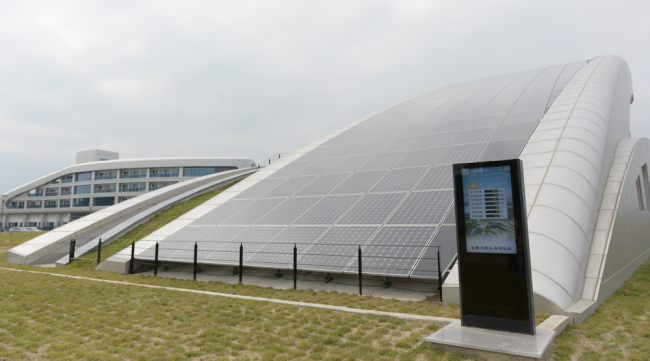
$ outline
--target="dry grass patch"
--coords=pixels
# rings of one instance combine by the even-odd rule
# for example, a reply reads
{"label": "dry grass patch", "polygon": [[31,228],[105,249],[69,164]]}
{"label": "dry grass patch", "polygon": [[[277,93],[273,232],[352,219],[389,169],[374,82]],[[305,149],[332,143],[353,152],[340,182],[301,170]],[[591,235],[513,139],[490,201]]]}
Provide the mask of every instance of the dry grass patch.
{"label": "dry grass patch", "polygon": [[252,301],[173,292],[161,290],[0,270],[0,357],[11,359],[27,359],[134,360],[167,359],[171,360],[240,359],[282,360],[291,359],[354,360],[417,360],[432,359],[447,360],[462,359],[459,355],[442,353],[427,344],[414,350],[425,337],[437,329],[436,325],[368,315],[362,315]]}

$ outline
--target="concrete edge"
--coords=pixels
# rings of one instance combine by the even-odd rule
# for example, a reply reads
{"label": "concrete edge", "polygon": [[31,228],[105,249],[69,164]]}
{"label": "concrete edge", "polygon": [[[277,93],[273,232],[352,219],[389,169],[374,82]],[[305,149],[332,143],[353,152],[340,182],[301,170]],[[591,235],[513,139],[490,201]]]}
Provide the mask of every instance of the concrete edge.
{"label": "concrete edge", "polygon": [[59,277],[107,283],[142,287],[192,293],[213,296],[267,302],[292,306],[313,308],[351,313],[391,317],[409,321],[417,321],[431,323],[443,326],[459,320],[450,318],[419,315],[381,311],[351,308],[343,306],[337,306],[304,302],[275,299],[250,296],[238,295],[207,291],[161,286],[100,279],[36,271],[24,270],[0,267],[0,270],[31,273],[36,274]]}

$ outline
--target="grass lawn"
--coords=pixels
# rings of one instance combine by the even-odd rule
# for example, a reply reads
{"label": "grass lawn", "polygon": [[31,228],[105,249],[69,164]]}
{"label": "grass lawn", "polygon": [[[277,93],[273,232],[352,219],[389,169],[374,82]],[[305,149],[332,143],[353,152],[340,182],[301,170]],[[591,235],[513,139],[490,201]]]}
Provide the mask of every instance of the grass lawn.
{"label": "grass lawn", "polygon": [[[11,359],[199,359],[316,359],[331,360],[382,359],[426,360],[461,360],[460,355],[443,353],[425,343],[415,349],[427,335],[438,329],[436,325],[390,318],[280,305],[263,302],[233,299],[103,283],[0,270],[0,357]],[[459,318],[459,307],[443,307],[436,303],[406,302],[332,292],[318,292],[302,290],[278,290],[256,286],[182,280],[144,276],[128,276],[94,270],[96,253],[89,254],[65,267],[51,268],[6,264],[6,250],[41,233],[2,233],[0,239],[0,267],[4,267],[158,285],[361,308]],[[104,259],[128,246],[132,240],[140,239],[219,193],[215,191],[170,208],[103,249],[101,254]]]}
{"label": "grass lawn", "polygon": [[[444,353],[421,341],[437,329],[437,325],[380,317],[184,293],[0,270],[0,358],[15,359],[194,359],[198,360],[227,359],[308,359],[341,360],[371,359],[376,360],[462,360],[461,355]],[[582,325],[572,326],[558,338],[556,348],[551,356],[553,360],[647,359],[650,350],[650,261],[645,263],[625,285]],[[279,290],[256,286],[194,281],[133,275],[128,276],[94,270],[96,253],[89,254],[65,267],[47,268],[6,264],[6,251],[40,233],[1,233],[0,238],[0,267],[15,268],[130,282],[361,308],[455,318],[459,317],[458,306],[444,307],[436,303],[406,302],[332,292],[318,292],[303,290]],[[140,239],[217,194],[217,190],[170,208],[103,249],[102,254],[104,259],[128,246],[132,240]],[[536,317],[538,324],[549,315],[540,313]]]}

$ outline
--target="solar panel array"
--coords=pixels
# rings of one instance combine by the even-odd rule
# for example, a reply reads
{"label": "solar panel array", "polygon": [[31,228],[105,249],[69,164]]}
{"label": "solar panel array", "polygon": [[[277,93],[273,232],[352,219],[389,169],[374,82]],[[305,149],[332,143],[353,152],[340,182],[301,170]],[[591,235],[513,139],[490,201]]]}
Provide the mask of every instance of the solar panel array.
{"label": "solar panel array", "polygon": [[[442,87],[401,103],[364,121],[322,144],[160,242],[160,260],[192,262],[194,242],[198,242],[199,262],[224,265],[238,264],[240,243],[244,246],[244,265],[276,269],[292,268],[294,244],[299,251],[298,268],[302,270],[333,272],[357,272],[357,248],[363,248],[364,273],[389,276],[437,277],[436,246],[441,246],[443,270],[456,252],[451,164],[455,163],[515,158],[519,155],[544,113],[570,79],[587,62],[577,62]],[[138,255],[138,259],[153,259],[153,247]]]}

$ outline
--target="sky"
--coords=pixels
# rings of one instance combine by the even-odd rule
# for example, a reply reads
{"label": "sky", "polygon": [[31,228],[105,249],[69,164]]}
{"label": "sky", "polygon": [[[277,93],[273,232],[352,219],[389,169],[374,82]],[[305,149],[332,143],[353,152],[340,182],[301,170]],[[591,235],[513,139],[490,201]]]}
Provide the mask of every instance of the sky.
{"label": "sky", "polygon": [[288,153],[362,116],[404,98],[448,84],[614,54],[625,57],[632,72],[635,100],[631,107],[632,137],[650,137],[650,50],[650,1],[447,1],[136,1],[4,1],[0,2],[0,193],[75,163],[75,152],[97,148],[119,152],[121,158],[185,156],[248,156],[260,161],[278,153]]}

